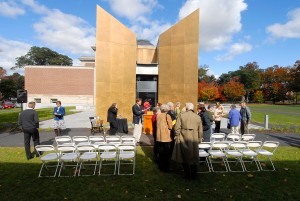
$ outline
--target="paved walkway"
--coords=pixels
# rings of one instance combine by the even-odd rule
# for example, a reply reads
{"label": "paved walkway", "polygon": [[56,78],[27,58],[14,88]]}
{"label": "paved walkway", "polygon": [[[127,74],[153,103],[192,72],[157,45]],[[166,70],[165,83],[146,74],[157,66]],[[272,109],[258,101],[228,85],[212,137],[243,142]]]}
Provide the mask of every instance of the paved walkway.
{"label": "paved walkway", "polygon": [[[72,136],[78,136],[82,135],[87,136],[91,135],[90,130],[90,122],[88,117],[95,115],[94,111],[86,111],[66,116],[65,115],[65,120],[67,129],[63,130],[62,134]],[[267,130],[262,133],[262,127],[251,124],[248,128],[253,129],[252,132],[256,134],[256,140],[266,141],[269,140],[275,140],[280,142],[280,146],[295,146],[300,147],[300,134],[269,134]],[[4,147],[8,147],[15,146],[20,147],[24,146],[23,142],[24,140],[23,133],[19,132],[12,133],[0,133],[0,146]],[[40,127],[44,129],[40,133],[40,140],[41,144],[55,144],[54,139],[55,135],[52,129],[53,120],[48,120],[40,122]],[[153,145],[153,139],[152,135],[142,135],[141,140],[144,143],[141,145]],[[227,119],[223,118],[221,122],[221,132],[229,133],[229,130],[226,128],[227,124]],[[128,134],[119,133],[119,135],[132,135],[132,130],[130,127]],[[258,129],[261,131],[254,131]]]}

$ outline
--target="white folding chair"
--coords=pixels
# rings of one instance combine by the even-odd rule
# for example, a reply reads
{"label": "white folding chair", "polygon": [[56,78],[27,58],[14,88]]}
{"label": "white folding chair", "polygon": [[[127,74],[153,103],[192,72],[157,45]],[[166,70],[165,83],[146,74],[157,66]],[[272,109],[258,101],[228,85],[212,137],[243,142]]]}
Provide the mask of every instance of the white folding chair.
{"label": "white folding chair", "polygon": [[[271,159],[273,156],[279,145],[279,142],[277,141],[265,141],[261,147],[258,151],[258,160],[260,168],[263,171],[275,171],[275,167]],[[272,169],[263,169],[263,163],[261,162],[265,162],[264,164],[266,167],[268,160],[272,166]],[[266,158],[268,159],[265,159]]]}
{"label": "white folding chair", "polygon": [[136,142],[135,137],[131,136],[121,136],[121,144],[133,144],[131,143],[135,144]]}
{"label": "white folding chair", "polygon": [[254,141],[254,140],[256,136],[256,134],[243,134],[241,140],[244,141],[248,142],[249,141]]}
{"label": "white folding chair", "polygon": [[111,144],[117,145],[121,144],[121,137],[118,135],[110,135],[112,136],[107,136],[105,137],[106,143]]}
{"label": "white folding chair", "polygon": [[74,143],[76,144],[74,145],[89,145],[90,143],[89,144],[89,140],[88,136],[73,136],[73,138],[72,138]]}
{"label": "white folding chair", "polygon": [[57,136],[59,137],[55,137],[55,140],[57,145],[64,145],[62,144],[67,145],[73,145],[73,142],[71,137],[69,136]]}
{"label": "white folding chair", "polygon": [[113,144],[108,144],[104,145],[99,145],[98,149],[100,156],[99,173],[99,175],[112,175],[110,174],[105,174],[101,173],[103,166],[107,166],[112,165],[114,166],[113,176],[114,175],[116,174],[117,162],[117,146]]}
{"label": "white folding chair", "polygon": [[[242,161],[243,153],[242,153],[246,148],[246,144],[243,142],[233,141],[235,142],[230,143],[227,150],[225,150],[226,156],[227,154],[227,159],[228,167],[230,172],[244,172],[245,170],[245,166],[243,160]],[[232,169],[229,164],[230,163],[240,163],[241,167],[242,170],[232,170]]]}
{"label": "white folding chair", "polygon": [[75,150],[80,153],[79,160],[80,163],[78,172],[78,176],[91,176],[91,174],[81,174],[81,171],[84,169],[87,173],[87,167],[90,166],[94,166],[93,176],[94,175],[95,175],[98,163],[98,153],[93,145],[89,144],[84,144],[80,145],[81,144],[77,145],[77,149]]}
{"label": "white folding chair", "polygon": [[[122,144],[117,147],[118,151],[118,175],[134,175],[135,173],[135,169],[136,153],[136,149],[135,142],[131,143],[125,142],[128,144]],[[132,173],[122,173],[120,172],[121,168],[121,165],[132,165]]]}
{"label": "white folding chair", "polygon": [[[200,171],[200,170],[197,172],[202,173],[206,173],[211,172],[212,169],[210,165],[209,153],[208,152],[211,148],[211,143],[209,142],[203,142],[198,145],[199,151],[199,164],[204,163],[207,165],[208,169],[208,171]],[[204,158],[206,159],[202,161],[203,158]]]}
{"label": "white folding chair", "polygon": [[223,141],[224,141],[225,137],[225,133],[213,133],[212,135],[211,133],[210,142]]}
{"label": "white folding chair", "polygon": [[[59,166],[59,155],[55,149],[54,146],[50,145],[39,145],[35,146],[35,149],[38,154],[41,161],[42,161],[42,165],[40,170],[39,173],[38,177],[55,177]],[[42,176],[42,172],[45,166],[46,171],[47,169],[48,175],[46,176]],[[50,168],[53,168],[51,167],[55,168],[55,171],[53,175],[49,175],[50,173]],[[43,154],[43,155],[41,154],[42,152]]]}
{"label": "white folding chair", "polygon": [[104,136],[89,136],[89,140],[90,144],[94,145],[95,148],[98,149],[98,146],[101,145],[106,144]]}
{"label": "white folding chair", "polygon": [[[228,166],[227,157],[224,151],[228,149],[229,143],[227,142],[220,142],[216,141],[218,142],[213,142],[212,145],[211,149],[207,152],[210,154],[210,158],[211,168],[213,172],[225,172],[223,171],[215,171],[213,167],[213,163],[219,163],[224,165],[226,169],[226,172],[228,172]],[[218,161],[218,159],[221,159],[221,161]]]}
{"label": "white folding chair", "polygon": [[229,133],[226,138],[227,141],[240,141],[241,139],[241,134],[237,134]]}
{"label": "white folding chair", "polygon": [[[64,168],[65,171],[67,167],[74,167],[75,169],[73,175],[74,176],[76,176],[78,168],[78,161],[79,153],[77,153],[75,145],[58,145],[57,148],[58,152],[59,150],[60,160],[60,168],[59,172],[58,177],[62,177],[61,174],[61,173]],[[64,177],[68,177],[68,175],[64,175]]]}
{"label": "white folding chair", "polygon": [[261,148],[262,144],[262,142],[260,141],[249,141],[248,143],[247,141],[246,148],[241,152],[243,155],[243,159],[245,171],[248,171],[246,167],[247,162],[248,163],[253,164],[251,163],[255,162],[257,169],[256,171],[260,171],[259,163],[257,159],[258,154],[258,150]]}

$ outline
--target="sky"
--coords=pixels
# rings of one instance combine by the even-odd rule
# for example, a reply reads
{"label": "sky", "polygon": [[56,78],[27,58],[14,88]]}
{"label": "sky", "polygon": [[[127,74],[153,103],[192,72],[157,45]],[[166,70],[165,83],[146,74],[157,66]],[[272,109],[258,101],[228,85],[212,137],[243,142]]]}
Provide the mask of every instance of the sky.
{"label": "sky", "polygon": [[73,66],[80,65],[79,56],[93,56],[94,52],[90,47],[95,45],[96,24],[96,5],[99,5],[131,30],[136,33],[137,39],[146,39],[156,45],[159,35],[198,8],[200,9],[199,56],[199,66],[208,66],[208,73],[217,77],[224,73],[238,70],[240,66],[244,66],[250,62],[257,62],[260,68],[264,69],[275,65],[284,66],[292,66],[300,57],[300,0],[295,0],[0,0],[0,67],[6,68],[8,76],[16,71],[22,74],[23,70],[10,70],[15,64],[16,58],[25,55],[32,46],[47,47],[57,52],[68,56],[73,59]]}

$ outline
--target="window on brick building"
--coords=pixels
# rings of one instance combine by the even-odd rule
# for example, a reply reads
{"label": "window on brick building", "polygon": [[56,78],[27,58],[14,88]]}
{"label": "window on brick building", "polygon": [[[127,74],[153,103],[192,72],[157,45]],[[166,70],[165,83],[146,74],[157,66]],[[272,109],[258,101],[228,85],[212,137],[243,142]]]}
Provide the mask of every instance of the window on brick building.
{"label": "window on brick building", "polygon": [[50,103],[56,103],[58,99],[50,99]]}
{"label": "window on brick building", "polygon": [[41,103],[41,98],[34,98],[34,101],[37,103]]}

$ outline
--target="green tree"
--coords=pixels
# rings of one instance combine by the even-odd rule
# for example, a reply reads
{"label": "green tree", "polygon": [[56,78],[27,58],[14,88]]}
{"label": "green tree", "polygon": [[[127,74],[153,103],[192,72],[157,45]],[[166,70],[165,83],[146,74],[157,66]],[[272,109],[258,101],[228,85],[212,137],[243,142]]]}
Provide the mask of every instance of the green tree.
{"label": "green tree", "polygon": [[1,79],[0,86],[0,92],[1,92],[4,99],[15,98],[18,89],[24,89],[24,76],[19,74],[20,73],[13,73],[13,75],[9,76],[5,76],[5,77]]}
{"label": "green tree", "polygon": [[289,90],[292,91],[295,96],[296,101],[296,105],[298,101],[298,96],[300,93],[300,60],[297,60],[293,66],[290,70],[290,79],[291,77],[289,84]]}
{"label": "green tree", "polygon": [[58,53],[48,48],[44,47],[39,47],[33,46],[26,55],[19,57],[16,58],[15,68],[14,66],[12,69],[18,68],[22,68],[27,65],[43,65],[41,66],[48,65],[54,65],[71,66],[73,63],[72,59],[67,56]]}
{"label": "green tree", "polygon": [[205,81],[207,83],[211,83],[216,81],[216,79],[214,75],[208,75],[209,66],[207,65],[203,65],[199,67],[198,70],[198,82]]}

